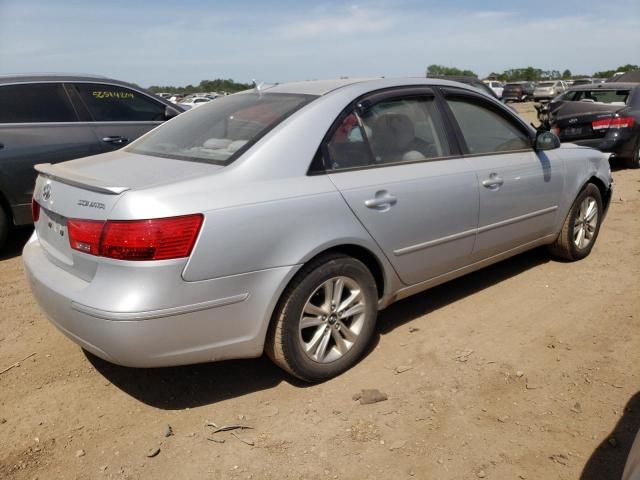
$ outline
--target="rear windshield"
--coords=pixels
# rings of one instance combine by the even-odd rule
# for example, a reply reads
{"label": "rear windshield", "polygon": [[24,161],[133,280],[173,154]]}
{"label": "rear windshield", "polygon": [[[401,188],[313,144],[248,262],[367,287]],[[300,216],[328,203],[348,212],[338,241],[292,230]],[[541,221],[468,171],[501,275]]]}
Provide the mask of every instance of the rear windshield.
{"label": "rear windshield", "polygon": [[587,102],[617,105],[621,106],[626,105],[630,94],[630,90],[613,90],[596,89],[592,90],[579,90],[567,93],[565,98],[561,100],[567,100]]}
{"label": "rear windshield", "polygon": [[317,97],[309,95],[265,93],[242,93],[221,98],[183,114],[156,129],[130,146],[127,151],[141,154],[223,165],[231,163],[269,131],[301,107]]}
{"label": "rear windshield", "polygon": [[541,82],[536,86],[545,88],[547,87],[551,87],[555,85],[555,82]]}

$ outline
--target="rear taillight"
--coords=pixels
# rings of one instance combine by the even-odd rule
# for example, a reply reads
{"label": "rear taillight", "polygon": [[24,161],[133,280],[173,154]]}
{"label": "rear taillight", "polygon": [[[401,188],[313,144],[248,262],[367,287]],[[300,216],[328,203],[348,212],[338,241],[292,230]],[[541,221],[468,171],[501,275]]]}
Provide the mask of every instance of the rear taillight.
{"label": "rear taillight", "polygon": [[185,216],[146,220],[124,221],[114,221],[68,220],[68,231],[71,247],[76,250],[94,255],[123,260],[161,260],[186,257],[190,255],[198,235],[204,217],[199,214]]}
{"label": "rear taillight", "polygon": [[611,128],[616,129],[627,128],[631,128],[635,123],[635,119],[632,117],[612,117],[614,118],[609,118],[598,120],[592,122],[592,130],[598,130]]}
{"label": "rear taillight", "polygon": [[31,206],[32,216],[33,222],[35,223],[39,220],[40,212],[40,206],[32,197],[32,202]]}
{"label": "rear taillight", "polygon": [[99,255],[100,239],[105,222],[100,221],[69,219],[67,222],[67,229],[71,248],[82,252],[94,255]]}
{"label": "rear taillight", "polygon": [[556,127],[554,127],[549,130],[557,136],[561,135],[560,134],[560,128]]}
{"label": "rear taillight", "polygon": [[203,219],[202,215],[189,215],[189,216],[137,221],[106,221],[100,245],[100,255],[111,258],[126,260],[159,260],[185,257],[189,256],[194,245]]}

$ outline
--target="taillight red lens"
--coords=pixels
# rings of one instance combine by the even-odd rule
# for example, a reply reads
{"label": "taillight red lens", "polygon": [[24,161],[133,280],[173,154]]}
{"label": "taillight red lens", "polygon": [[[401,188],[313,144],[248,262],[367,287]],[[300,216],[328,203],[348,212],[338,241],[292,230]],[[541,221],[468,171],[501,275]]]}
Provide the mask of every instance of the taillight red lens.
{"label": "taillight red lens", "polygon": [[592,129],[597,130],[611,128],[617,129],[624,128],[631,128],[635,123],[635,119],[632,117],[612,117],[614,118],[609,118],[598,120],[592,122]]}
{"label": "taillight red lens", "polygon": [[71,247],[76,250],[95,255],[124,260],[159,260],[188,257],[192,251],[203,221],[203,216],[199,214],[184,216],[158,219],[127,221],[95,221],[70,219],[67,224]]}
{"label": "taillight red lens", "polygon": [[32,218],[34,223],[35,223],[39,220],[40,212],[40,206],[32,197],[31,211],[32,209]]}
{"label": "taillight red lens", "polygon": [[158,260],[185,257],[190,255],[204,218],[201,214],[187,216],[137,221],[108,221],[105,225],[100,248],[100,255],[111,258],[126,260]]}
{"label": "taillight red lens", "polygon": [[617,117],[612,119],[610,126],[610,128],[630,128],[634,126],[635,120],[633,117]]}
{"label": "taillight red lens", "polygon": [[82,252],[94,255],[99,255],[100,239],[105,222],[101,221],[85,220],[69,219],[67,222],[67,227],[71,248]]}
{"label": "taillight red lens", "polygon": [[609,128],[612,119],[610,118],[606,118],[608,119],[597,120],[592,122],[592,128],[593,130],[597,130]]}

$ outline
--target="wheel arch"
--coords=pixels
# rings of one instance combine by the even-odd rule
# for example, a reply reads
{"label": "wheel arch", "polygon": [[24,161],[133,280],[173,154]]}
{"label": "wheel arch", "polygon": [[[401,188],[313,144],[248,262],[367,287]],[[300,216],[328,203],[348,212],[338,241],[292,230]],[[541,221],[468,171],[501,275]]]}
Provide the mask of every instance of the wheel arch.
{"label": "wheel arch", "polygon": [[598,176],[592,175],[587,181],[580,190],[581,192],[588,184],[592,184],[596,186],[600,192],[604,210],[607,211],[611,197],[610,192],[608,188],[602,180]]}
{"label": "wheel arch", "polygon": [[379,258],[369,249],[361,245],[350,243],[344,243],[328,247],[316,253],[305,261],[304,264],[310,263],[321,256],[333,253],[341,253],[354,258],[362,262],[371,273],[375,280],[379,299],[383,297],[385,293],[385,287],[389,284],[385,278],[385,270]]}

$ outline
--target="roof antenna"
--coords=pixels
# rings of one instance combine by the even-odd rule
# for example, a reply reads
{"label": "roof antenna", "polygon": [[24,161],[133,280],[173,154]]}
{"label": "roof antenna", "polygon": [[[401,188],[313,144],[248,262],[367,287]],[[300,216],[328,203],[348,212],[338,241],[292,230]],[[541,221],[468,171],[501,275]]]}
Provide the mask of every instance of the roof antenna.
{"label": "roof antenna", "polygon": [[252,82],[254,90],[255,93],[258,94],[259,98],[263,97],[262,96],[262,90],[264,83],[265,82],[262,82],[258,84],[256,80],[254,79],[253,78]]}

